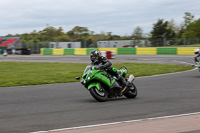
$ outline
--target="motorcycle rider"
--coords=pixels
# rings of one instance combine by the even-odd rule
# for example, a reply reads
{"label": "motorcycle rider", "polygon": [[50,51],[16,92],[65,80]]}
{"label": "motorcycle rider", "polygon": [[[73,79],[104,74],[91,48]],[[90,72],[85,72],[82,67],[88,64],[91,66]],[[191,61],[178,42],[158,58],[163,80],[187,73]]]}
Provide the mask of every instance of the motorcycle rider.
{"label": "motorcycle rider", "polygon": [[98,50],[94,50],[90,52],[90,60],[92,61],[91,64],[92,65],[100,65],[95,68],[96,69],[102,69],[106,71],[112,75],[116,76],[117,77],[117,81],[118,79],[122,84],[123,86],[127,86],[127,83],[123,77],[119,74],[115,68],[111,67],[112,63],[105,57],[100,55],[100,53]]}
{"label": "motorcycle rider", "polygon": [[199,49],[195,49],[194,52],[196,56],[194,57],[194,61],[197,62],[199,62],[198,57],[200,57]]}

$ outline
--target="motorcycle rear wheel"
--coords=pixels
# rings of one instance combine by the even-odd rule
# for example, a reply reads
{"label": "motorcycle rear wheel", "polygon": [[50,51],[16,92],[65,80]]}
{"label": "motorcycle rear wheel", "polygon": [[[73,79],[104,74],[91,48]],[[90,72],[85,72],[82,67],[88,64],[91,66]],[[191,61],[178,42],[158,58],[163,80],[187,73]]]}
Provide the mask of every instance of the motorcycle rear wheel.
{"label": "motorcycle rear wheel", "polygon": [[93,97],[95,99],[100,102],[104,102],[107,101],[108,96],[107,93],[103,87],[101,90],[99,90],[95,87],[93,87],[89,90],[90,92],[90,93]]}
{"label": "motorcycle rear wheel", "polygon": [[126,88],[129,90],[125,92],[124,95],[125,97],[130,98],[135,98],[137,96],[138,92],[136,87],[132,82],[130,88]]}

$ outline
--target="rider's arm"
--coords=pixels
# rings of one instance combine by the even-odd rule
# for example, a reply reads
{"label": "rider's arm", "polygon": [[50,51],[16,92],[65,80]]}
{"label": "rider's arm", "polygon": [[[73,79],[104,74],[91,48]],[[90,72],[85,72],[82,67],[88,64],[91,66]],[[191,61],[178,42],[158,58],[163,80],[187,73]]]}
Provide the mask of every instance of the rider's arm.
{"label": "rider's arm", "polygon": [[103,67],[106,68],[111,66],[112,64],[107,58],[102,56],[101,58]]}
{"label": "rider's arm", "polygon": [[199,54],[195,57],[194,58],[195,62],[199,62],[200,61],[196,58],[199,57],[200,57],[200,54]]}

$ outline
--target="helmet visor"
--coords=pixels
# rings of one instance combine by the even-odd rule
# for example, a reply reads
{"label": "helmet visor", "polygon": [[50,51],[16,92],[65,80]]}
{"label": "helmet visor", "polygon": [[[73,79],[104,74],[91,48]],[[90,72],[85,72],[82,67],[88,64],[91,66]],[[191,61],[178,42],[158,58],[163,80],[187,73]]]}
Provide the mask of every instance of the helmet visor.
{"label": "helmet visor", "polygon": [[99,59],[99,52],[96,50],[94,50],[90,52],[90,59],[93,63],[97,63]]}
{"label": "helmet visor", "polygon": [[90,58],[92,62],[95,62],[97,58],[97,56],[91,55]]}

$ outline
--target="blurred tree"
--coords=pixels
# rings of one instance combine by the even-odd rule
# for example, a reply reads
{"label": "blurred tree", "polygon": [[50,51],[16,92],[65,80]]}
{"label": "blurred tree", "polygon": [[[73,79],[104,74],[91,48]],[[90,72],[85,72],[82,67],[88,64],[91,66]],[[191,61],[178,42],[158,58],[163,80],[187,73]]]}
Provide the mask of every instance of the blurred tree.
{"label": "blurred tree", "polygon": [[167,29],[170,29],[176,33],[179,31],[179,27],[177,26],[176,25],[174,19],[170,19],[172,20],[168,21]]}
{"label": "blurred tree", "polygon": [[84,41],[89,34],[89,29],[88,31],[87,27],[85,27],[75,26],[72,30],[67,32],[67,34],[70,38],[71,41],[75,41],[79,40],[80,41]]}
{"label": "blurred tree", "polygon": [[74,34],[86,34],[84,33],[88,34],[89,29],[88,31],[87,27],[83,27],[77,26],[72,29],[72,30]]}
{"label": "blurred tree", "polygon": [[58,27],[60,28],[56,29],[56,36],[60,36],[64,35],[63,28],[62,27]]}
{"label": "blurred tree", "polygon": [[162,19],[160,19],[156,22],[158,23],[153,24],[154,26],[152,32],[151,30],[152,38],[161,38],[166,34],[167,30],[166,30],[168,22],[166,21],[167,22],[162,22],[165,20]]}
{"label": "blurred tree", "polygon": [[112,34],[112,32],[107,32],[106,40],[112,40],[113,39]]}
{"label": "blurred tree", "polygon": [[[178,44],[180,44],[181,45],[186,43],[186,37],[188,37],[191,35],[188,36],[188,32],[190,34],[188,31],[188,29],[192,29],[187,27],[194,21],[194,15],[193,15],[189,12],[185,12],[185,16],[182,18],[184,18],[184,22],[182,23],[181,24],[178,28],[177,32],[176,33],[176,40],[178,40]],[[187,33],[185,33],[186,31]]]}
{"label": "blurred tree", "polygon": [[157,23],[154,24],[153,29],[151,32],[152,38],[151,37],[151,42],[153,46],[161,46],[166,45],[163,43],[165,43],[163,39],[167,39],[174,38],[175,36],[175,32],[171,29],[173,28],[168,27],[168,21],[163,22],[165,21],[162,19],[158,19]]}
{"label": "blurred tree", "polygon": [[184,33],[182,34],[186,36],[184,37],[193,38],[199,38],[200,40],[200,19],[199,19],[195,21],[190,23],[190,24],[187,25],[187,28],[186,28]]}
{"label": "blurred tree", "polygon": [[96,35],[89,35],[87,38],[88,42],[87,43],[88,45],[92,44],[96,45],[97,43],[98,37],[97,39]]}
{"label": "blurred tree", "polygon": [[119,39],[124,40],[134,39],[130,36],[123,36]]}
{"label": "blurred tree", "polygon": [[57,37],[59,41],[70,41],[70,39],[68,35],[61,35]]}
{"label": "blurred tree", "polygon": [[142,45],[142,41],[141,40],[143,37],[143,31],[141,27],[137,26],[134,30],[132,36],[131,40],[132,39],[134,39],[133,45],[135,46],[138,45],[136,46],[141,46]]}
{"label": "blurred tree", "polygon": [[55,28],[51,26],[47,27],[41,32],[45,33],[46,36],[52,37],[56,36],[56,28]]}
{"label": "blurred tree", "polygon": [[184,28],[186,29],[188,25],[192,22],[193,22],[194,16],[195,15],[193,15],[189,12],[185,12],[185,16],[183,17],[184,19]]}
{"label": "blurred tree", "polygon": [[139,39],[143,38],[143,29],[141,27],[137,26],[134,30],[132,34],[132,38],[136,38]]}

